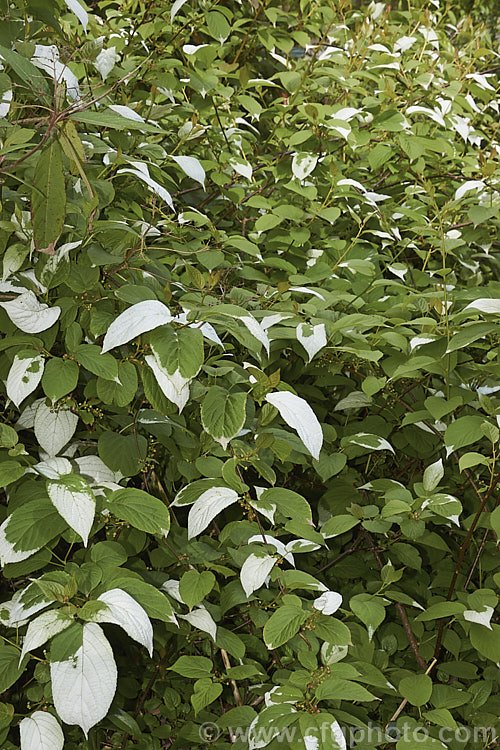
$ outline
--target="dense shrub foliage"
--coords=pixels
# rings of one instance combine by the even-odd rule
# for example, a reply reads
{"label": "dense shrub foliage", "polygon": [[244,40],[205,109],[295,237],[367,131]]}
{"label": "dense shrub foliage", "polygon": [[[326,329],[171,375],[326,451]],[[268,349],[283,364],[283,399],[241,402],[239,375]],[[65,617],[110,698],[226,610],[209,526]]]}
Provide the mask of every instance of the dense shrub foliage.
{"label": "dense shrub foliage", "polygon": [[498,589],[500,372],[499,153],[498,49],[489,28],[436,1],[403,7],[310,0],[178,0],[174,3],[137,1],[3,0],[0,33],[0,250],[3,262],[0,301],[2,418],[0,444],[2,603],[0,607],[0,745],[7,750],[222,748],[317,750],[324,748],[493,748],[500,715]]}

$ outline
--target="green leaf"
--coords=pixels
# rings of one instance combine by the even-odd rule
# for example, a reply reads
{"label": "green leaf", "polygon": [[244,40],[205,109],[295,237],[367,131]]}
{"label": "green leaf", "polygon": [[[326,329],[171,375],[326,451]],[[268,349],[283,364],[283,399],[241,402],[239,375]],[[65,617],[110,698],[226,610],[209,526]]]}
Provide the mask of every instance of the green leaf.
{"label": "green leaf", "polygon": [[[447,352],[457,351],[468,346],[479,339],[481,339],[494,332],[495,326],[491,323],[474,323],[465,326],[453,335],[448,345]],[[459,399],[459,397],[455,397],[455,399]]]}
{"label": "green leaf", "polygon": [[333,476],[339,473],[345,466],[347,462],[346,454],[340,453],[329,455],[323,451],[320,455],[319,460],[313,459],[313,465],[323,482],[325,482]]}
{"label": "green leaf", "polygon": [[386,612],[384,605],[368,594],[358,594],[351,598],[349,603],[351,608],[354,613],[367,627],[369,639],[371,641],[374,633],[380,624],[384,621]]}
{"label": "green leaf", "polygon": [[425,727],[415,727],[414,732],[409,732],[396,742],[396,750],[443,750],[443,742],[428,735],[426,731]]}
{"label": "green leaf", "polygon": [[92,373],[107,380],[113,380],[118,381],[118,361],[109,353],[102,353],[101,347],[89,344],[81,344],[75,350],[74,354],[77,361],[85,368]]}
{"label": "green leaf", "polygon": [[120,407],[125,406],[131,402],[136,394],[138,385],[137,370],[133,363],[124,361],[118,364],[118,378],[120,382],[118,383],[113,380],[106,379],[99,377],[97,381],[97,395],[104,403],[109,404],[114,403]]}
{"label": "green leaf", "polygon": [[325,522],[321,528],[321,532],[326,539],[335,537],[348,531],[355,526],[360,523],[360,520],[348,515],[336,515],[338,516],[333,516]]}
{"label": "green leaf", "polygon": [[483,656],[498,664],[500,661],[500,625],[496,624],[491,624],[491,630],[478,624],[471,624],[469,635],[472,646]]}
{"label": "green leaf", "polygon": [[0,446],[4,448],[11,448],[18,443],[18,437],[17,433],[13,428],[8,425],[4,424],[0,424]]}
{"label": "green leaf", "polygon": [[423,712],[423,716],[429,721],[443,727],[449,727],[453,729],[457,729],[457,724],[455,720],[449,710],[442,708],[438,709],[434,709],[429,711]]}
{"label": "green leaf", "polygon": [[295,606],[285,605],[280,607],[274,612],[264,626],[263,634],[265,643],[269,649],[275,649],[287,642],[295,635],[299,632],[300,628],[307,618],[307,613],[303,610]]}
{"label": "green leaf", "polygon": [[481,426],[484,420],[481,416],[464,416],[457,419],[447,427],[444,438],[446,446],[455,451],[458,449],[480,441],[483,437]]}
{"label": "green leaf", "polygon": [[205,657],[199,656],[184,656],[179,657],[169,669],[184,677],[196,679],[197,678],[205,678],[209,676],[213,668],[213,664],[211,660]]}
{"label": "green leaf", "polygon": [[103,462],[113,471],[120,472],[126,477],[133,476],[139,472],[147,455],[147,440],[141,435],[121,435],[117,433],[109,432],[103,432],[100,436],[98,442],[98,449],[99,455]]}
{"label": "green leaf", "polygon": [[33,236],[37,250],[53,254],[54,246],[62,231],[66,213],[66,202],[65,181],[62,162],[62,153],[58,142],[53,136],[47,146],[42,149],[38,158],[33,178],[32,207]]}
{"label": "green leaf", "polygon": [[201,678],[195,682],[194,688],[194,692],[191,697],[191,702],[196,714],[219,697],[222,692],[223,688],[220,683],[215,683],[209,678]]}
{"label": "green leaf", "polygon": [[[64,531],[67,527],[67,523],[60,515],[42,490],[42,498],[25,503],[14,509],[2,526],[5,537],[5,541],[0,542],[0,557],[3,563],[14,562],[24,558],[18,553],[30,552],[23,557],[30,557],[33,552],[38,550]],[[1,468],[5,464],[0,464]]]}
{"label": "green leaf", "polygon": [[0,486],[4,487],[16,481],[25,474],[25,467],[16,461],[11,460],[8,460],[0,462]]}
{"label": "green leaf", "polygon": [[376,700],[376,697],[365,688],[357,683],[352,681],[336,678],[326,678],[316,690],[315,694],[316,700],[337,700],[360,701],[369,701]]}
{"label": "green leaf", "polygon": [[129,523],[134,527],[147,533],[160,534],[167,537],[170,526],[170,515],[168,509],[161,500],[141,490],[133,488],[123,488],[112,493],[107,504],[111,512],[118,518]]}
{"label": "green leaf", "polygon": [[401,695],[409,701],[413,706],[421,706],[428,702],[431,696],[433,687],[431,678],[425,674],[417,674],[402,679],[399,684],[399,688]]}
{"label": "green leaf", "polygon": [[206,22],[211,35],[221,44],[226,40],[230,33],[231,29],[225,16],[221,13],[217,11],[209,11],[206,15]]}
{"label": "green leaf", "polygon": [[202,403],[201,414],[201,421],[205,431],[226,449],[230,440],[237,436],[243,427],[246,417],[246,406],[247,394],[240,392],[231,392],[219,386],[212,386],[207,392]]}
{"label": "green leaf", "polygon": [[24,83],[28,85],[38,98],[40,93],[50,95],[50,89],[46,78],[40,69],[33,65],[25,56],[14,51],[0,44],[0,55],[5,62],[11,67]]}
{"label": "green leaf", "polygon": [[212,589],[215,584],[215,577],[213,573],[209,571],[204,571],[200,573],[194,569],[186,571],[183,575],[180,581],[179,588],[180,594],[183,600],[190,609],[204,599]]}
{"label": "green leaf", "polygon": [[263,232],[268,231],[279,225],[284,220],[283,218],[270,213],[267,213],[260,217],[256,222],[254,228],[256,232]]}
{"label": "green leaf", "polygon": [[309,503],[300,495],[294,491],[283,488],[271,488],[264,491],[259,497],[259,501],[275,505],[282,514],[288,518],[299,518],[303,520],[312,520],[312,513]]}
{"label": "green leaf", "polygon": [[182,378],[191,378],[197,375],[203,363],[204,354],[203,347],[203,334],[199,328],[175,328],[170,325],[164,325],[152,332],[149,336],[150,344],[161,364],[169,374],[173,375],[178,372]]}
{"label": "green leaf", "polygon": [[500,505],[491,512],[490,517],[490,526],[493,530],[498,538],[500,537]]}
{"label": "green leaf", "polygon": [[79,122],[97,127],[100,131],[101,128],[110,128],[114,130],[138,130],[157,134],[162,132],[162,130],[148,123],[128,118],[121,115],[111,110],[106,110],[95,112],[88,109],[83,111],[74,113],[70,115],[70,119]]}
{"label": "green leaf", "polygon": [[485,456],[476,452],[469,452],[462,455],[459,460],[459,469],[461,472],[465,469],[470,468],[477,465],[488,465],[488,461]]}
{"label": "green leaf", "polygon": [[10,725],[14,717],[14,705],[5,703],[0,703],[0,729],[4,729]]}
{"label": "green leaf", "polygon": [[58,400],[75,389],[77,385],[79,374],[79,369],[77,364],[72,360],[55,357],[47,360],[42,378],[42,386],[45,393],[53,402]]}
{"label": "green leaf", "polygon": [[331,616],[325,615],[321,615],[318,619],[314,621],[313,628],[314,634],[328,643],[333,646],[347,646],[351,641],[351,634],[348,627],[341,621]]}
{"label": "green leaf", "polygon": [[415,618],[419,621],[430,621],[436,619],[440,619],[443,617],[450,617],[462,613],[465,609],[465,605],[459,602],[443,601],[434,604],[428,607],[425,612],[422,612]]}
{"label": "green leaf", "polygon": [[9,644],[2,641],[0,644],[0,693],[4,692],[17,681],[24,671],[27,660],[26,657],[19,666],[20,650]]}
{"label": "green leaf", "polygon": [[175,618],[171,604],[166,595],[150,584],[136,578],[123,578],[113,579],[113,586],[125,591],[133,597],[144,609],[149,617],[160,620],[164,622],[174,622]]}

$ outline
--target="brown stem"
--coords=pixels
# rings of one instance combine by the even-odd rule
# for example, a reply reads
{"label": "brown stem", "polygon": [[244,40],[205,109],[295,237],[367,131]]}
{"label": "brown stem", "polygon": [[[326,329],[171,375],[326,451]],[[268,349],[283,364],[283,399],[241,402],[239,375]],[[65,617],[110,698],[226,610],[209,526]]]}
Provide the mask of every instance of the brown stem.
{"label": "brown stem", "polygon": [[396,602],[395,606],[400,618],[410,646],[414,654],[417,663],[424,672],[427,670],[427,664],[421,656],[407,616],[406,610],[403,604]]}
{"label": "brown stem", "polygon": [[345,557],[354,552],[360,541],[362,537],[362,532],[360,531],[357,537],[350,547],[340,554],[335,558],[324,566],[315,572],[318,574],[326,570],[338,562]]}
{"label": "brown stem", "polygon": [[[426,672],[428,668],[426,663],[419,653],[418,645],[411,629],[405,607],[400,603],[396,601],[395,605],[407,637],[409,644],[414,654],[416,662],[423,671]],[[373,542],[373,540],[370,534],[367,530],[363,529],[363,532],[374,557],[380,570],[383,568],[383,564],[379,554]]]}
{"label": "brown stem", "polygon": [[[485,510],[487,501],[496,485],[500,479],[500,475],[497,475],[484,496],[465,538],[460,548],[458,558],[449,588],[446,601],[450,601],[453,595],[460,570],[468,547],[475,529],[483,512]],[[434,654],[434,658],[438,658],[441,648],[444,629],[447,618],[442,618],[440,622]]]}
{"label": "brown stem", "polygon": [[[164,654],[156,665],[154,671],[138,701],[134,714],[134,718],[138,716],[142,709],[150,691],[154,684],[158,676],[158,674],[162,665],[173,652],[174,648],[172,647]],[[127,746],[130,735],[129,733],[125,733],[121,746],[121,750],[123,750]]]}
{"label": "brown stem", "polygon": [[[495,477],[485,495],[483,496],[479,490],[472,476],[468,470],[464,468],[463,472],[479,500],[480,504],[472,523],[460,548],[454,572],[450,584],[447,596],[447,601],[450,601],[453,595],[458,577],[465,555],[473,534],[482,514],[486,507],[487,501],[500,480],[500,473]],[[437,662],[441,649],[443,634],[447,618],[443,618],[440,620],[434,654],[434,658]],[[443,435],[432,425],[423,419],[424,424],[431,429],[433,433],[437,435],[441,441],[445,441]],[[397,399],[403,406],[410,411],[415,411],[406,402]],[[460,459],[457,453],[453,450],[452,455],[456,463],[459,464]]]}
{"label": "brown stem", "polygon": [[[235,700],[237,706],[242,706],[243,702],[236,682],[234,679],[230,679],[232,689]],[[226,669],[229,670],[231,667],[231,665],[227,651],[221,648],[220,650],[221,654],[222,660]]]}
{"label": "brown stem", "polygon": [[485,531],[479,548],[472,566],[465,583],[463,588],[467,589],[470,583],[482,553],[485,546],[490,529],[486,529]]}
{"label": "brown stem", "polygon": [[252,20],[249,28],[245,36],[242,41],[240,46],[233,60],[233,66],[238,60],[240,55],[243,50],[252,30],[255,23],[258,17],[262,10],[265,6],[266,2],[261,2],[258,7]]}

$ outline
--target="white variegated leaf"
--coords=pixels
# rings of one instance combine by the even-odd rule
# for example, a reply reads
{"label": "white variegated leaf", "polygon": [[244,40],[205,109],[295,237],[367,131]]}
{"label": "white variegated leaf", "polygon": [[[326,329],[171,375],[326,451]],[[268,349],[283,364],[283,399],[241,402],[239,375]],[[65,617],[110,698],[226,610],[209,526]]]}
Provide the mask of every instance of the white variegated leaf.
{"label": "white variegated leaf", "polygon": [[247,162],[243,162],[236,159],[231,159],[229,163],[232,169],[237,173],[249,180],[251,180],[253,171],[251,164]]}
{"label": "white variegated leaf", "polygon": [[200,184],[204,187],[206,175],[204,170],[199,160],[194,157],[186,156],[172,156],[171,158],[179,165],[186,175]]}
{"label": "white variegated leaf", "polygon": [[135,168],[123,168],[118,170],[116,174],[131,174],[143,182],[168,205],[174,210],[174,207],[171,195],[166,189],[150,176],[147,165],[139,162],[131,162]]}
{"label": "white variegated leaf", "polygon": [[35,415],[34,424],[34,429],[35,435],[42,449],[51,457],[56,456],[72,437],[76,429],[79,417],[68,410],[63,409],[57,410],[46,406],[44,401],[38,407]]}
{"label": "white variegated leaf", "polygon": [[303,553],[307,552],[311,552],[316,550],[320,548],[320,545],[310,540],[304,539],[294,539],[286,544],[285,548],[287,552]]}
{"label": "white variegated leaf", "polygon": [[257,500],[249,499],[248,501],[250,506],[256,510],[269,520],[271,524],[274,524],[274,515],[276,511],[277,507],[275,504],[261,504],[257,498]]}
{"label": "white variegated leaf", "polygon": [[178,406],[180,413],[186,404],[189,398],[189,385],[190,379],[182,378],[178,372],[171,376],[161,364],[158,357],[154,355],[145,355],[145,361],[152,370],[158,385],[168,400]]}
{"label": "white variegated leaf", "polygon": [[24,408],[17,421],[15,427],[19,429],[31,429],[34,427],[34,423],[36,412],[40,404],[44,403],[45,398],[35,399],[31,404]]}
{"label": "white variegated leaf", "polygon": [[74,460],[77,465],[80,472],[89,481],[90,486],[99,485],[106,482],[111,483],[119,482],[122,477],[121,472],[114,472],[108,468],[99,456],[95,455],[88,455],[79,457]]}
{"label": "white variegated leaf", "polygon": [[134,305],[126,310],[117,317],[110,326],[104,338],[102,352],[103,353],[128,342],[142,334],[150,331],[171,322],[172,317],[167,306],[157,300],[145,300]]}
{"label": "white variegated leaf", "polygon": [[[13,97],[13,89],[8,89],[3,91],[0,99],[0,119],[4,118],[8,115]],[[4,281],[10,274],[6,267],[5,260],[5,256],[4,256],[3,279]]]}
{"label": "white variegated leaf", "polygon": [[124,105],[112,104],[107,107],[122,117],[138,122],[144,123],[145,121],[143,117],[130,107]]}
{"label": "white variegated leaf", "polygon": [[187,621],[194,627],[208,633],[213,639],[215,642],[216,636],[217,626],[209,612],[204,607],[200,606],[192,611],[185,615],[179,615],[179,618]]}
{"label": "white variegated leaf", "polygon": [[178,602],[184,605],[184,601],[180,594],[180,590],[179,581],[174,579],[170,579],[162,584],[161,589]]}
{"label": "white variegated leaf", "polygon": [[315,290],[300,286],[291,286],[288,291],[295,291],[300,292],[305,294],[309,294],[318,298],[324,301],[325,301],[325,297],[319,292]]}
{"label": "white variegated leaf", "polygon": [[272,569],[277,561],[277,558],[267,555],[259,556],[254,554],[250,554],[243,564],[240,573],[240,579],[243,588],[248,598],[254,591],[259,589],[263,585]]}
{"label": "white variegated leaf", "polygon": [[74,621],[73,617],[65,613],[61,610],[56,610],[52,609],[40,615],[30,622],[23,642],[23,646],[19,661],[21,663],[24,657],[27,653],[36,649],[45,644],[51,638],[71,625]]}
{"label": "white variegated leaf", "polygon": [[491,630],[492,628],[490,621],[494,611],[493,607],[485,605],[484,611],[481,612],[473,610],[467,610],[463,612],[463,616],[465,620],[475,623],[480,624]]}
{"label": "white variegated leaf", "polygon": [[345,735],[343,729],[337,721],[333,721],[329,728],[329,732],[331,739],[331,750],[347,750],[347,745]]}
{"label": "white variegated leaf", "polygon": [[78,19],[82,25],[85,32],[87,32],[88,20],[88,15],[86,11],[78,1],[79,0],[64,0],[67,6],[75,15]]}
{"label": "white variegated leaf", "polygon": [[59,58],[60,56],[58,48],[54,45],[42,45],[36,44],[33,56],[31,62],[36,66],[45,71],[59,84],[63,81],[66,85],[66,92],[69,97],[74,100],[79,99],[80,95],[78,79],[68,66],[60,62]]}
{"label": "white variegated leaf", "polygon": [[49,479],[59,479],[61,476],[72,473],[72,467],[70,462],[68,459],[61,457],[54,457],[41,462],[33,466],[36,471],[43,476]]}
{"label": "white variegated leaf", "polygon": [[47,485],[47,492],[52,503],[62,517],[74,531],[80,535],[85,546],[87,546],[88,538],[95,517],[95,496],[85,480],[77,475],[65,475],[59,480],[48,480]]}
{"label": "white variegated leaf", "polygon": [[348,409],[355,409],[364,408],[370,405],[372,401],[371,397],[366,394],[362,391],[353,391],[344,398],[338,401],[334,408],[334,411],[340,411]]}
{"label": "white variegated leaf", "polygon": [[35,614],[54,602],[42,599],[41,602],[37,600],[35,604],[30,604],[32,595],[37,588],[35,583],[31,583],[27,586],[14,594],[11,601],[1,605],[1,608],[7,607],[9,614],[8,627],[19,627],[34,614]]}
{"label": "white variegated leaf", "polygon": [[269,356],[270,344],[269,338],[267,332],[257,320],[252,316],[248,315],[246,316],[242,316],[239,318],[244,324],[252,335],[263,345],[266,351]]}
{"label": "white variegated leaf", "polygon": [[50,713],[46,711],[35,711],[31,716],[23,719],[19,724],[21,744],[21,750],[62,750],[64,743],[64,736],[61,728],[56,718]]}
{"label": "white variegated leaf", "polygon": [[170,14],[170,18],[171,22],[172,22],[174,18],[186,1],[187,0],[175,0],[171,8]]}
{"label": "white variegated leaf", "polygon": [[288,313],[273,313],[275,314],[266,315],[261,319],[260,323],[261,327],[265,330],[272,327],[282,321],[289,318],[293,317],[293,315]]}
{"label": "white variegated leaf", "polygon": [[106,591],[96,599],[106,604],[107,609],[99,610],[92,619],[96,622],[112,623],[121,626],[132,639],[145,646],[151,657],[153,650],[153,630],[151,622],[144,608],[131,596],[126,592],[118,588]]}
{"label": "white variegated leaf", "polygon": [[18,408],[22,401],[36,389],[40,382],[43,374],[45,361],[42,355],[23,357],[16,355],[14,359],[8,374],[6,384],[7,395]]}
{"label": "white variegated leaf", "polygon": [[287,549],[288,545],[286,545],[278,539],[268,534],[256,534],[248,539],[247,544],[258,543],[264,543],[273,546],[279,554],[293,566],[295,566],[294,558],[291,552]]}
{"label": "white variegated leaf", "polygon": [[188,517],[188,537],[189,539],[201,533],[210,523],[217,514],[238,500],[238,495],[234,490],[224,487],[214,487],[203,492],[190,509]]}
{"label": "white variegated leaf", "polygon": [[100,74],[104,82],[114,67],[118,58],[116,47],[113,46],[106,49],[101,50],[94,61],[94,66]]}
{"label": "white variegated leaf", "polygon": [[385,439],[377,435],[366,433],[358,433],[349,437],[349,442],[355,445],[371,450],[388,450],[394,453],[394,450],[391,444]]}
{"label": "white variegated leaf", "polygon": [[265,400],[277,408],[283,420],[293,429],[297,432],[304,445],[313,457],[318,461],[323,441],[323,434],[321,426],[315,414],[305,399],[299,397],[288,391],[279,391],[267,395]]}
{"label": "white variegated leaf", "polygon": [[9,301],[1,301],[0,306],[3,307],[13,324],[23,332],[32,334],[44,331],[51,327],[58,319],[61,312],[61,308],[57,306],[51,307],[38,301],[35,295],[32,291],[27,291],[19,295],[16,299]]}
{"label": "white variegated leaf", "polygon": [[0,562],[2,566],[11,563],[20,562],[30,557],[40,549],[39,547],[28,550],[15,550],[16,545],[7,539],[6,534],[9,525],[11,521],[12,516],[9,515],[3,522],[0,527]]}
{"label": "white variegated leaf", "polygon": [[476,310],[480,312],[491,314],[496,314],[500,313],[500,298],[479,298],[468,304],[463,310]]}
{"label": "white variegated leaf", "polygon": [[116,691],[117,671],[111,647],[99,625],[89,622],[83,626],[83,643],[69,660],[52,662],[50,666],[52,690],[54,705],[59,716],[67,724],[80,726],[86,737],[91,728],[106,716]]}
{"label": "white variegated leaf", "polygon": [[312,326],[302,322],[297,328],[297,340],[302,344],[308,355],[310,361],[320,350],[326,346],[327,342],[326,332],[324,323]]}
{"label": "white variegated leaf", "polygon": [[475,190],[481,189],[485,187],[485,183],[481,180],[469,180],[464,183],[456,190],[454,198],[455,200],[459,200],[468,192]]}
{"label": "white variegated leaf", "polygon": [[444,471],[442,459],[439,460],[428,466],[425,470],[423,476],[423,487],[426,492],[432,492],[440,482],[444,475]]}
{"label": "white variegated leaf", "polygon": [[325,615],[332,615],[338,610],[342,603],[342,595],[337,592],[330,591],[326,591],[313,601],[314,608],[321,611]]}
{"label": "white variegated leaf", "polygon": [[318,155],[311,153],[296,153],[292,160],[292,173],[295,178],[301,181],[311,174],[315,168],[318,162]]}

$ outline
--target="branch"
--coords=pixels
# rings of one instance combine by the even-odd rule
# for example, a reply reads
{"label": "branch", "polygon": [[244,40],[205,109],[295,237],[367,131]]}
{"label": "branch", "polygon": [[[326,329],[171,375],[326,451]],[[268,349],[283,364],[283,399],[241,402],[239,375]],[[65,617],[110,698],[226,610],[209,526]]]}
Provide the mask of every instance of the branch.
{"label": "branch", "polygon": [[[495,478],[487,492],[484,496],[465,538],[460,548],[458,558],[449,588],[446,601],[450,601],[454,592],[458,576],[468,547],[475,529],[484,510],[485,510],[487,501],[494,489],[500,479],[500,473]],[[439,625],[438,634],[433,658],[437,659],[441,649],[442,640],[445,623],[447,618],[442,618]]]}
{"label": "branch", "polygon": [[[230,679],[232,689],[233,693],[237,706],[242,706],[243,702],[236,682],[234,679]],[[231,665],[228,654],[226,650],[221,648],[220,650],[221,654],[222,660],[226,669],[229,670],[231,667]]]}
{"label": "branch", "polygon": [[356,550],[356,548],[360,541],[362,536],[362,532],[361,529],[358,535],[350,547],[340,554],[335,558],[320,569],[316,571],[316,575],[326,570]]}
{"label": "branch", "polygon": [[[403,710],[406,705],[408,701],[406,697],[400,704],[396,711],[391,718],[388,723],[389,724],[397,719]],[[434,658],[428,668],[426,669],[425,674],[429,674],[434,667],[438,660]],[[386,729],[387,727],[389,725],[386,725]]]}
{"label": "branch", "polygon": [[[416,640],[410,626],[405,607],[400,602],[395,602],[396,609],[402,622],[402,624],[410,646],[414,654],[417,663],[421,669],[427,673],[428,668],[426,663],[420,654]],[[383,568],[383,564],[379,554],[373,542],[373,540],[370,534],[367,530],[363,529],[363,532],[368,543],[370,549],[375,559],[380,570]],[[404,703],[400,708],[404,708]]]}
{"label": "branch", "polygon": [[[154,671],[138,701],[134,714],[134,718],[138,716],[142,709],[151,689],[156,681],[159,672],[162,665],[173,652],[174,648],[172,647],[164,654],[156,665]],[[121,746],[121,750],[123,750],[127,746],[130,735],[129,733],[125,733]]]}
{"label": "branch", "polygon": [[[450,584],[446,600],[450,601],[453,595],[460,570],[468,547],[475,529],[486,507],[487,501],[500,480],[500,473],[495,477],[485,495],[483,496],[479,490],[472,476],[468,470],[464,468],[463,472],[468,482],[473,489],[480,502],[479,507],[464,540],[460,548],[454,572]],[[439,625],[436,644],[434,652],[434,660],[437,661],[441,648],[444,629],[447,618],[441,618]],[[444,437],[435,427],[425,420],[422,422],[442,441],[444,441]],[[412,412],[415,410],[405,402],[400,399],[397,400],[407,409]],[[459,464],[460,459],[457,453],[453,450],[452,455],[456,463]],[[473,568],[478,563],[474,563]]]}

